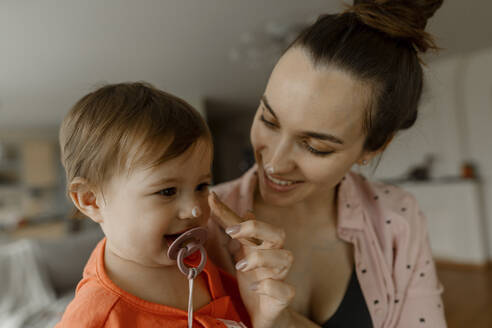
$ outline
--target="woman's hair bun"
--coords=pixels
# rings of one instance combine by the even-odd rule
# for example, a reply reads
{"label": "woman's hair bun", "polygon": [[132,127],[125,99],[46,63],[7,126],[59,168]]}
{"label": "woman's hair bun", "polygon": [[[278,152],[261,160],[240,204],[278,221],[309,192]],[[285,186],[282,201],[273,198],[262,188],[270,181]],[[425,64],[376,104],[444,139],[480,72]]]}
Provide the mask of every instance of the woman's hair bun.
{"label": "woman's hair bun", "polygon": [[429,49],[438,49],[431,35],[425,31],[428,19],[433,16],[435,12],[442,4],[443,0],[354,0],[354,4],[348,8],[347,12],[351,12],[355,14],[362,23],[395,38],[405,39],[412,43],[415,49],[421,52],[425,52]]}

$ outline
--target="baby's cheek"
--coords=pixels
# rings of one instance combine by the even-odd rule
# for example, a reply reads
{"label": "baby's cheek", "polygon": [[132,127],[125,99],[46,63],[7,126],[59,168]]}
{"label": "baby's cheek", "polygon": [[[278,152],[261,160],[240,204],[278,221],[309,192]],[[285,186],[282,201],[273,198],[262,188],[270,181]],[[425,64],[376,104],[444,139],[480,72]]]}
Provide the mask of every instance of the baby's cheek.
{"label": "baby's cheek", "polygon": [[202,208],[204,220],[205,222],[209,219],[211,212],[211,210],[208,204],[208,202],[206,202],[203,206]]}

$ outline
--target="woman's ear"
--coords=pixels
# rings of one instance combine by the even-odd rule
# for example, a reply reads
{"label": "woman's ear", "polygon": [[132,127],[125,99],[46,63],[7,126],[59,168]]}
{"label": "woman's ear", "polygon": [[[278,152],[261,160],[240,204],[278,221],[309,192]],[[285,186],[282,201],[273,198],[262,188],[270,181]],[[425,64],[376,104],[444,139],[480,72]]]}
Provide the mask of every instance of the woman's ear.
{"label": "woman's ear", "polygon": [[371,152],[367,151],[363,151],[363,152],[358,160],[357,159],[357,164],[361,166],[364,166],[370,163],[372,159],[380,153],[379,149],[378,151],[373,151]]}
{"label": "woman's ear", "polygon": [[384,144],[382,147],[375,151],[369,152],[368,151],[364,151],[357,162],[358,165],[366,165],[375,157],[385,151],[395,136],[393,134]]}
{"label": "woman's ear", "polygon": [[86,179],[79,177],[75,177],[69,185],[69,194],[72,201],[79,211],[85,215],[91,218],[94,222],[100,223],[103,221],[100,208],[98,199],[99,193],[89,183]]}

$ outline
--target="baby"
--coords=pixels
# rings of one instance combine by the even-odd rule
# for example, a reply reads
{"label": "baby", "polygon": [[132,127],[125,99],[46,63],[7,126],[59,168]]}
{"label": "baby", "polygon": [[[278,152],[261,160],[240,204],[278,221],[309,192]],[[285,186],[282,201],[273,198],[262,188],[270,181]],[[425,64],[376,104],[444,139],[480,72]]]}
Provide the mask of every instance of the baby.
{"label": "baby", "polygon": [[[79,100],[64,119],[60,131],[61,159],[66,171],[69,196],[78,210],[99,224],[105,236],[95,248],[84,270],[83,278],[78,284],[74,300],[70,303],[57,327],[187,327],[188,278],[179,271],[176,261],[168,257],[169,246],[180,234],[193,228],[205,226],[210,215],[210,209],[207,201],[213,151],[211,135],[203,119],[190,105],[178,98],[144,83],[125,83],[104,86]],[[194,280],[193,304],[194,308],[194,327],[241,327],[250,323],[240,297],[235,279],[215,266],[209,259],[202,272]],[[200,255],[196,253],[186,259],[188,265],[195,266],[200,260]]]}

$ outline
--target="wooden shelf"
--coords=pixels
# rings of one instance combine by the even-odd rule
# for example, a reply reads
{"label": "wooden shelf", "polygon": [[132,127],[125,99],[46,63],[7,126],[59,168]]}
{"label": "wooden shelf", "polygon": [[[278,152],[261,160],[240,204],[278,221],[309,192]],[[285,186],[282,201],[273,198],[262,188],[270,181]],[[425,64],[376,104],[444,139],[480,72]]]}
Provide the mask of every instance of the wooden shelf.
{"label": "wooden shelf", "polygon": [[19,239],[26,238],[42,240],[54,240],[59,239],[66,235],[67,231],[66,223],[62,221],[55,222],[45,223],[27,226],[19,228],[7,234],[13,239]]}

